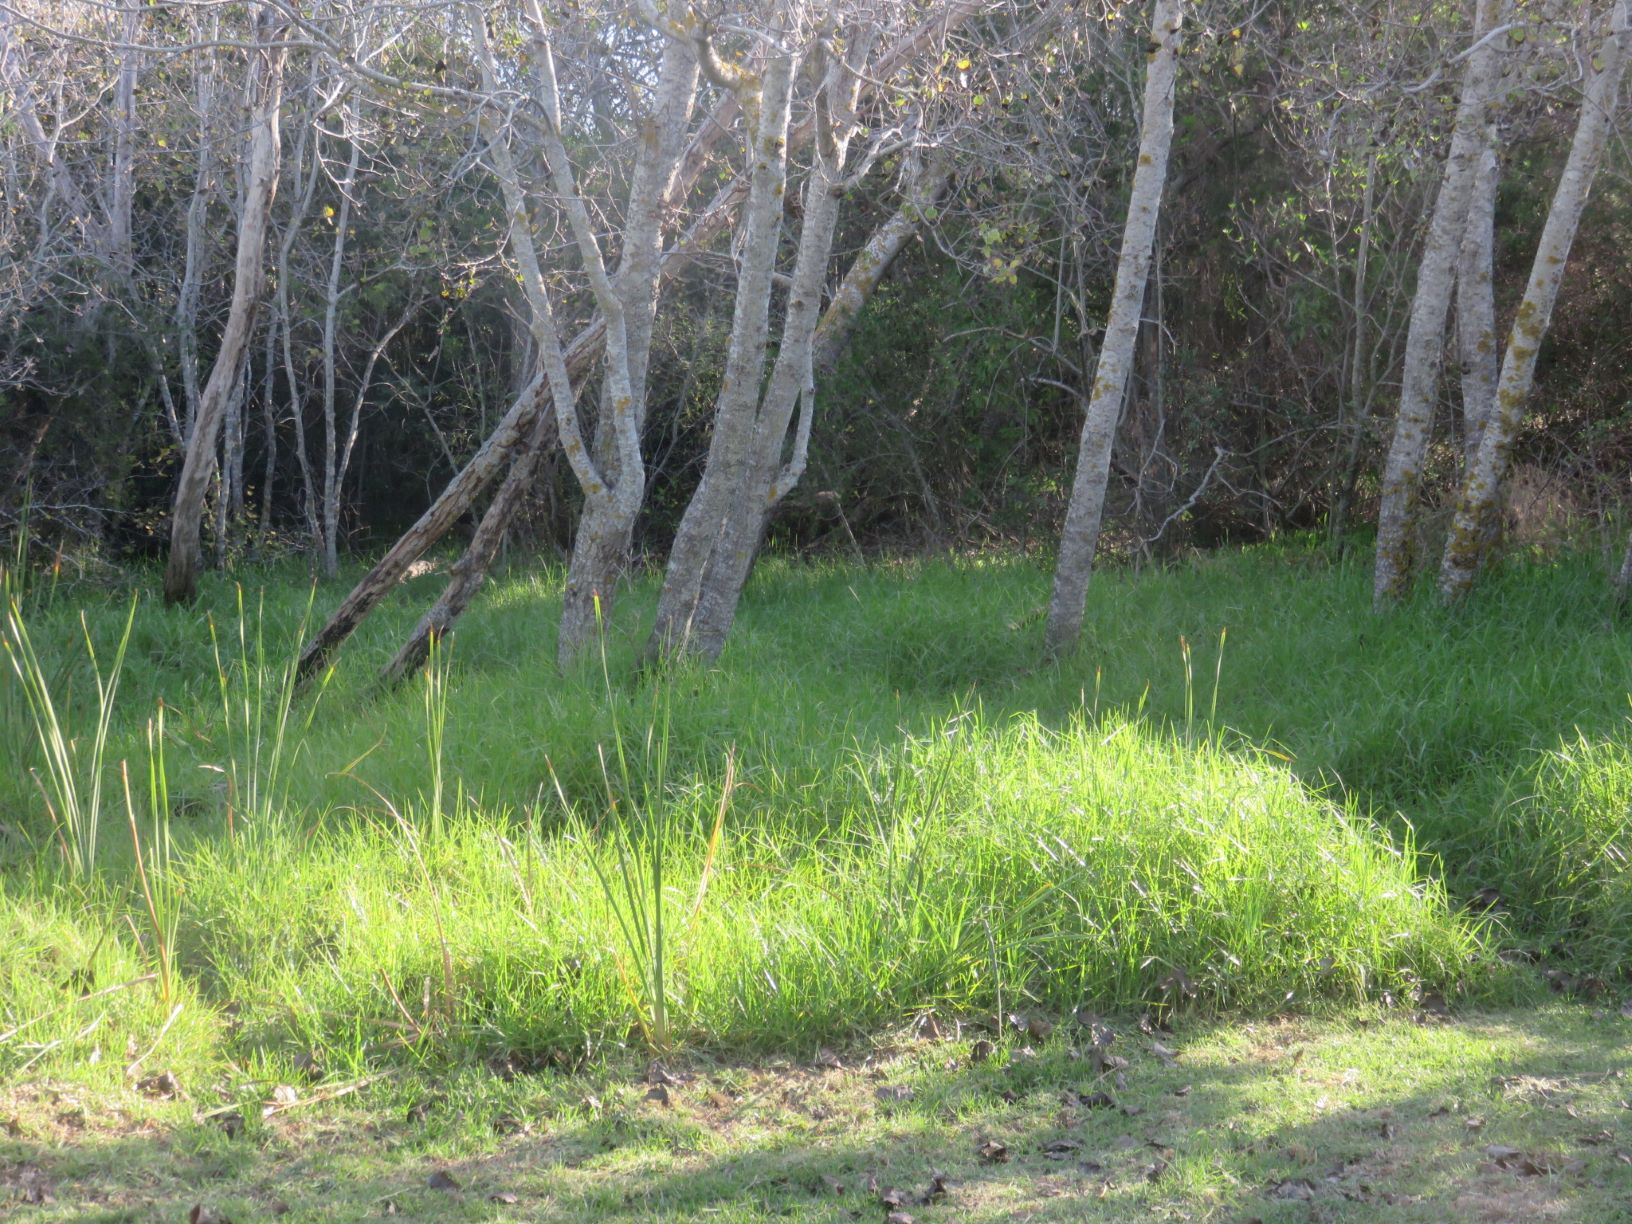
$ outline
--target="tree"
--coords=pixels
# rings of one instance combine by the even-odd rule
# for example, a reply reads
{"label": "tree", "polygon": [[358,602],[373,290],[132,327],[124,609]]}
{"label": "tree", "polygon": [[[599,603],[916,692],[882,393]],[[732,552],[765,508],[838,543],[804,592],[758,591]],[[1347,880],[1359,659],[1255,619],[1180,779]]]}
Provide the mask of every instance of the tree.
{"label": "tree", "polygon": [[211,373],[202,392],[173,505],[170,550],[164,578],[164,596],[168,604],[190,602],[196,595],[197,572],[201,563],[200,542],[202,517],[222,422],[241,375],[241,365],[250,337],[265,276],[264,247],[271,204],[276,190],[280,152],[280,114],[286,49],[280,44],[285,22],[276,10],[268,7],[256,11],[252,72],[249,157],[243,171],[243,207],[238,229],[231,307]]}
{"label": "tree", "polygon": [[1459,254],[1468,231],[1469,205],[1489,122],[1488,112],[1497,82],[1507,0],[1478,0],[1459,102],[1439,194],[1422,253],[1405,354],[1398,412],[1383,478],[1373,588],[1374,605],[1381,608],[1400,597],[1411,578],[1413,525],[1420,489],[1421,469],[1431,430],[1446,322]]}
{"label": "tree", "polygon": [[1050,653],[1061,654],[1075,645],[1080,635],[1088,586],[1100,532],[1113,441],[1133,359],[1171,145],[1182,13],[1181,0],[1154,0],[1140,142],[1110,309],[1081,437],[1077,466],[1062,537],[1045,628],[1045,644]]}
{"label": "tree", "polygon": [[[372,566],[303,649],[298,666],[301,677],[312,676],[403,577],[411,565],[429,549],[469,510],[485,490],[529,453],[530,443],[549,448],[558,433],[552,394],[542,373],[521,389],[489,434],[416,522]],[[905,31],[876,62],[874,76],[862,84],[864,97],[873,94],[906,67],[940,46],[946,37],[987,10],[990,0],[949,0]],[[747,192],[745,183],[727,182],[690,219],[662,256],[661,276],[670,280],[727,231]],[[673,190],[664,202],[665,210],[680,211],[711,165],[718,147],[734,137],[741,114],[735,96],[727,93],[697,129],[681,160]],[[436,614],[427,616],[400,656],[409,659],[438,621],[444,630],[479,584],[486,565],[473,550],[460,563]],[[563,354],[570,382],[580,379],[600,357],[606,337],[606,321],[597,315],[587,320]],[[492,519],[485,532],[494,552],[519,498],[496,498],[487,512]],[[813,125],[806,121],[789,132],[790,151],[796,151],[812,138]],[[547,419],[541,433],[532,429],[541,414]]]}
{"label": "tree", "polygon": [[[564,449],[585,497],[566,579],[557,656],[563,665],[573,662],[592,640],[599,617],[610,615],[617,585],[627,561],[631,535],[647,489],[641,438],[645,427],[649,357],[662,268],[663,201],[674,194],[699,77],[699,59],[708,55],[705,33],[679,24],[649,4],[641,4],[641,15],[665,36],[654,97],[630,177],[619,261],[615,275],[602,282],[591,276],[602,317],[609,321],[595,453],[586,448],[576,406],[563,399],[564,387],[552,386]],[[558,139],[546,149],[553,171],[567,156]],[[566,181],[556,174],[558,191]]]}
{"label": "tree", "polygon": [[[952,185],[951,163],[944,160],[926,168],[905,202],[868,237],[807,342],[805,378],[797,389],[798,415],[791,437],[792,402],[774,399],[766,390],[738,494],[728,499],[704,561],[685,639],[686,649],[704,659],[717,658],[733,625],[741,595],[775,510],[805,476],[820,376],[832,370],[863,308],[897,257]],[[811,224],[808,203],[804,223]]]}
{"label": "tree", "polygon": [[1439,594],[1447,602],[1463,596],[1470,588],[1489,550],[1488,525],[1496,513],[1510,451],[1534,379],[1537,357],[1547,331],[1573,241],[1600,165],[1616,111],[1627,56],[1632,50],[1632,0],[1614,0],[1607,35],[1586,60],[1584,94],[1571,148],[1540,238],[1527,286],[1509,333],[1494,397],[1494,410],[1482,432],[1477,450],[1466,471],[1439,576]]}
{"label": "tree", "polygon": [[[779,455],[794,402],[814,398],[810,347],[820,310],[820,294],[839,206],[838,192],[851,132],[859,73],[871,39],[852,30],[844,53],[830,54],[817,43],[800,46],[800,6],[789,4],[773,9],[763,35],[767,44],[763,65],[751,72],[727,65],[715,55],[705,61],[715,83],[732,91],[751,123],[745,140],[749,189],[737,241],[738,275],[724,377],[716,405],[708,456],[700,482],[682,518],[670,554],[648,652],[659,655],[689,642],[703,599],[724,594],[705,589],[705,570],[726,526],[732,500],[754,495],[749,473],[755,451],[774,444]],[[788,177],[788,135],[796,74],[809,58],[816,79],[817,136],[813,164],[804,193],[799,245],[789,283],[781,343],[768,379],[765,373],[771,302]],[[694,647],[707,658],[717,654],[720,642],[712,634]]]}

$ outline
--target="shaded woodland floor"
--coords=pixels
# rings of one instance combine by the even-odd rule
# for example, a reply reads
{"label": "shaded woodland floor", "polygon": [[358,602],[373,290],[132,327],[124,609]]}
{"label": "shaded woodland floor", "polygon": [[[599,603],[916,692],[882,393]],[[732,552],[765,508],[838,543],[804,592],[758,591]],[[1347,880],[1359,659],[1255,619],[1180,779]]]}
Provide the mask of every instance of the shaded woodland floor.
{"label": "shaded woodland floor", "polygon": [[655,1068],[625,1057],[585,1074],[505,1076],[479,1067],[448,1076],[390,1075],[339,1101],[300,1103],[321,1089],[291,1086],[268,1118],[251,1109],[240,1131],[199,1115],[209,1091],[166,1102],[138,1093],[98,1094],[47,1081],[0,1093],[0,1194],[11,1193],[18,1220],[180,1220],[197,1206],[202,1219],[642,1220],[883,1219],[945,1220],[1615,1220],[1632,1214],[1632,1160],[1627,1045],[1632,1019],[1557,1003],[1520,1012],[1447,1016],[1435,1012],[1187,1026],[1149,1038],[1127,1025],[1109,1046],[1127,1066],[1095,1074],[1086,1031],[1067,1024],[1044,1039],[997,1035],[984,1062],[970,1060],[984,1036],[895,1032],[870,1045],[753,1063],[684,1057]]}

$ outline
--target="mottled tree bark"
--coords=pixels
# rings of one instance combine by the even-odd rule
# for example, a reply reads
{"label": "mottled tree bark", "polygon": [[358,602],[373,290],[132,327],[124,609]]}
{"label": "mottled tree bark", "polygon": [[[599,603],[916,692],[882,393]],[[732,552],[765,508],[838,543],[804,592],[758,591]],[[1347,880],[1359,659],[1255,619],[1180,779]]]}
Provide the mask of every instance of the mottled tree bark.
{"label": "mottled tree bark", "polygon": [[558,661],[569,665],[592,640],[600,619],[610,615],[618,583],[626,567],[633,530],[645,493],[645,467],[640,444],[646,418],[649,353],[662,272],[662,204],[674,192],[698,81],[697,57],[689,41],[672,38],[665,47],[647,138],[642,141],[631,180],[619,267],[609,286],[623,321],[623,351],[608,353],[608,363],[621,362],[621,368],[604,380],[596,450],[598,474],[585,484],[580,463],[573,466],[586,496],[565,584],[558,642]]}
{"label": "mottled tree bark", "polygon": [[1477,0],[1474,28],[1475,48],[1468,57],[1446,165],[1420,263],[1407,340],[1396,425],[1383,474],[1373,588],[1374,603],[1379,609],[1402,596],[1411,579],[1414,566],[1413,535],[1422,468],[1431,432],[1447,318],[1458,256],[1468,227],[1469,202],[1486,134],[1489,105],[1498,75],[1500,39],[1487,37],[1506,11],[1508,0]]}
{"label": "mottled tree bark", "polygon": [[1500,175],[1494,126],[1487,125],[1473,184],[1466,230],[1458,258],[1456,298],[1465,463],[1471,465],[1493,406],[1500,365],[1496,327],[1493,280],[1495,204]]}
{"label": "mottled tree bark", "polygon": [[1599,168],[1613,120],[1632,33],[1632,0],[1615,0],[1609,32],[1596,53],[1589,58],[1582,106],[1571,148],[1543,229],[1527,287],[1508,337],[1495,397],[1495,409],[1485,427],[1476,455],[1465,476],[1439,576],[1440,598],[1450,602],[1466,593],[1488,554],[1489,542],[1485,527],[1497,512],[1512,443],[1533,381],[1537,356],[1546,332],[1577,228]]}
{"label": "mottled tree bark", "polygon": [[[200,399],[198,415],[188,443],[172,513],[170,550],[164,580],[164,596],[167,604],[189,602],[195,597],[200,555],[201,522],[219,435],[228,400],[237,384],[265,276],[264,249],[270,207],[277,186],[284,49],[265,44],[252,56],[256,78],[243,210],[238,230],[233,289],[229,312],[217,356]],[[281,20],[269,11],[258,16],[259,42],[275,45],[283,28]]]}
{"label": "mottled tree bark", "polygon": [[[760,396],[769,326],[769,311],[787,176],[787,143],[795,56],[775,49],[753,85],[738,92],[745,111],[753,118],[747,143],[750,188],[741,228],[740,265],[723,381],[716,401],[713,428],[702,477],[676,531],[647,653],[654,656],[684,647],[709,553],[717,537],[727,501],[740,491]],[[788,313],[808,312],[815,308],[807,289],[803,295],[790,291]],[[808,214],[800,240],[813,231]],[[812,169],[813,184],[820,170]],[[796,355],[783,353],[789,363]]]}
{"label": "mottled tree bark", "polygon": [[1152,51],[1147,72],[1140,143],[1110,309],[1080,442],[1078,459],[1045,626],[1045,646],[1050,654],[1061,654],[1078,642],[1100,532],[1113,442],[1130,372],[1152,255],[1171,142],[1182,11],[1181,0],[1154,0],[1151,31]]}

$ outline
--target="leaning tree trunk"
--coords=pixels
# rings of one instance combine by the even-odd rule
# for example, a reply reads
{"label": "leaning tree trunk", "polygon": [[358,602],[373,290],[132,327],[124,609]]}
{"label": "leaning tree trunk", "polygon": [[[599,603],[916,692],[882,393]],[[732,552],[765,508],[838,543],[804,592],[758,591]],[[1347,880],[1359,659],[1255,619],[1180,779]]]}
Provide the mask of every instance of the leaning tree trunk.
{"label": "leaning tree trunk", "polygon": [[[685,49],[670,48],[659,98],[661,140],[645,146],[631,188],[630,218],[616,284],[623,311],[631,385],[644,388],[657,296],[664,268],[661,227],[664,201],[674,189],[672,180],[695,88],[696,67]],[[446,635],[477,593],[507,531],[525,499],[542,460],[559,438],[554,415],[540,412],[528,443],[520,451],[464,553],[452,568],[447,586],[381,675],[386,684],[395,684],[427,658],[432,638]],[[581,522],[572,562],[578,573],[576,589],[590,591],[589,624],[595,613],[594,599],[604,587],[607,600],[627,558],[634,516],[607,515],[607,500],[586,499],[584,518],[591,521],[587,532]],[[603,467],[617,458],[617,440],[612,434],[613,413],[603,411],[598,448]],[[569,368],[569,377],[576,382],[586,370]],[[597,514],[613,521],[594,521]],[[643,393],[635,398],[644,406]]]}
{"label": "leaning tree trunk", "polygon": [[188,444],[173,508],[170,551],[163,583],[166,603],[190,602],[196,595],[197,573],[201,563],[200,546],[201,524],[219,435],[228,400],[235,390],[264,280],[264,244],[270,208],[278,180],[279,124],[285,50],[276,44],[281,36],[282,22],[269,13],[258,18],[264,45],[255,56],[258,81],[242,214],[238,233],[232,298],[217,357],[201,396],[197,417]]}
{"label": "leaning tree trunk", "polygon": [[1153,249],[1171,142],[1182,11],[1181,0],[1155,0],[1150,40],[1155,48],[1149,59],[1139,151],[1109,314],[1081,439],[1077,467],[1061,542],[1045,631],[1045,646],[1051,654],[1063,653],[1078,642],[1102,518],[1113,441],[1126,390]]}
{"label": "leaning tree trunk", "polygon": [[452,568],[446,587],[381,674],[382,683],[393,686],[426,663],[433,642],[444,637],[480,589],[519,507],[531,490],[543,456],[557,441],[554,416],[543,412],[535,414],[532,430],[462,555]]}
{"label": "leaning tree trunk", "polygon": [[1632,0],[1616,0],[1607,37],[1587,65],[1588,78],[1574,139],[1540,238],[1526,291],[1509,334],[1495,398],[1495,410],[1485,428],[1478,451],[1466,474],[1440,572],[1438,593],[1447,602],[1462,596],[1471,586],[1489,548],[1484,526],[1495,518],[1514,437],[1533,381],[1537,357],[1548,327],[1574,237],[1601,161],[1612,123],[1632,31]]}
{"label": "leaning tree trunk", "polygon": [[[302,652],[296,669],[303,681],[317,671],[406,574],[410,566],[429,550],[459,521],[488,486],[526,453],[534,424],[541,415],[546,420],[542,454],[554,448],[559,438],[553,397],[541,371],[521,391],[485,441],[432,504],[360,580]],[[678,273],[726,227],[742,195],[739,185],[734,183],[721,191],[673,249],[664,254],[662,272],[665,279]],[[606,337],[605,320],[596,318],[582,329],[566,352],[565,361],[569,379],[577,385],[602,355]]]}
{"label": "leaning tree trunk", "polygon": [[1494,124],[1487,124],[1470,200],[1466,230],[1458,258],[1456,297],[1464,436],[1463,440],[1465,466],[1473,463],[1485,425],[1492,410],[1500,366],[1493,286],[1494,216],[1500,169]]}
{"label": "leaning tree trunk", "polygon": [[1490,37],[1509,0],[1477,0],[1474,28],[1475,46],[1468,59],[1443,178],[1422,255],[1408,332],[1396,426],[1382,481],[1373,590],[1374,604],[1380,608],[1399,598],[1411,580],[1413,565],[1413,533],[1423,465],[1431,432],[1447,316],[1458,257],[1468,226],[1469,203],[1486,131],[1487,115],[1499,68],[1499,38]]}
{"label": "leaning tree trunk", "polygon": [[731,504],[708,559],[701,584],[705,597],[700,599],[689,639],[692,650],[709,661],[717,658],[731,630],[742,593],[774,511],[803,477],[815,408],[815,377],[831,370],[844,350],[861,311],[901,251],[916,233],[926,212],[942,200],[952,181],[951,162],[943,162],[929,171],[911,199],[876,230],[853,262],[824,313],[811,342],[811,386],[801,389],[801,405],[789,459],[783,463],[789,423],[787,413],[780,413],[761,431],[750,479],[741,496]]}

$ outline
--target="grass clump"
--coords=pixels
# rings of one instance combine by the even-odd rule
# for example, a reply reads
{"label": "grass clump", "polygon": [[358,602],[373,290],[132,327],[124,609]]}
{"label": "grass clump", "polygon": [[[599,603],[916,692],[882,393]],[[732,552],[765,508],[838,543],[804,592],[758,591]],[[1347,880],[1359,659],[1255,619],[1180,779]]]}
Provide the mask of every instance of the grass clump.
{"label": "grass clump", "polygon": [[[561,821],[548,805],[518,816],[471,807],[449,813],[442,836],[408,835],[360,814],[314,829],[278,824],[246,843],[202,842],[189,857],[184,961],[212,979],[214,993],[252,1009],[265,1046],[321,1050],[331,1065],[361,1067],[371,1056],[402,1047],[422,1054],[523,1052],[562,1063],[630,1037],[762,1050],[854,1036],[932,1006],[951,1014],[990,1014],[1001,1005],[1049,1008],[1254,1008],[1314,997],[1356,1000],[1455,985],[1467,975],[1474,944],[1412,857],[1257,753],[1183,741],[1133,722],[1076,718],[1055,731],[1027,718],[989,727],[971,713],[930,735],[852,762],[792,795],[766,775],[744,777],[723,839],[720,813],[734,783],[729,771],[669,790],[662,882],[638,875],[648,852],[620,827]],[[621,847],[642,890],[632,909],[614,866]],[[662,980],[631,973],[631,944],[641,945],[640,967],[665,956]],[[650,920],[656,895],[672,916],[666,931]]]}
{"label": "grass clump", "polygon": [[1625,736],[1603,738],[1581,735],[1540,757],[1533,767],[1518,772],[1510,784],[1513,793],[1492,815],[1484,836],[1462,847],[1464,876],[1484,882],[1488,902],[1505,912],[1522,942],[1549,960],[1564,963],[1581,973],[1617,978],[1632,961],[1632,874],[1627,857],[1632,850],[1632,747]]}

